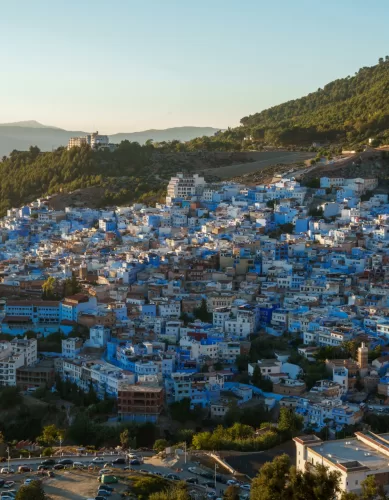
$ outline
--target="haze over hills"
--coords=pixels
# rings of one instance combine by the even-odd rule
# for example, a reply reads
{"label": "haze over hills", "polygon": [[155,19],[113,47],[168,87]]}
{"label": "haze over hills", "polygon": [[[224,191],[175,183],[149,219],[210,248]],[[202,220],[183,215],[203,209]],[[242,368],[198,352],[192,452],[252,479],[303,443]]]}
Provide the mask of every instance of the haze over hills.
{"label": "haze over hills", "polygon": [[[51,126],[44,125],[32,120],[13,123],[0,124],[0,156],[7,155],[13,150],[26,150],[32,145],[37,146],[43,151],[50,151],[60,146],[66,146],[70,137],[86,135],[86,131],[69,131]],[[221,129],[210,127],[195,127],[187,126],[181,127],[170,128],[163,130],[151,130],[129,133],[118,133],[109,136],[112,143],[119,143],[124,140],[135,141],[144,144],[148,139],[152,139],[156,142],[169,141],[174,140],[187,141],[200,136],[211,136]],[[105,133],[102,129],[101,133]]]}

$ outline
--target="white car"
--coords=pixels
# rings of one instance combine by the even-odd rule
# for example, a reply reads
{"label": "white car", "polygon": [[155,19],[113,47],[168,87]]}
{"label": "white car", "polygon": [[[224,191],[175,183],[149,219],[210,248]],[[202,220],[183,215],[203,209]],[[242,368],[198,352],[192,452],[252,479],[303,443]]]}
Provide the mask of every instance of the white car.
{"label": "white car", "polygon": [[199,469],[195,467],[188,467],[188,471],[192,473],[193,474],[199,475],[200,473]]}
{"label": "white car", "polygon": [[229,479],[231,480],[228,480],[226,484],[229,485],[236,485],[237,483],[237,481],[233,479]]}
{"label": "white car", "polygon": [[104,457],[95,457],[92,461],[92,462],[97,463],[104,463],[105,461]]}
{"label": "white car", "polygon": [[99,476],[106,474],[109,474],[113,472],[113,470],[112,469],[104,468],[103,470],[102,468],[99,472]]}
{"label": "white car", "polygon": [[28,478],[24,481],[24,485],[28,485],[35,479],[29,478]]}
{"label": "white car", "polygon": [[244,484],[240,486],[241,489],[242,487],[242,489],[250,491],[251,489],[251,485],[249,484]]}
{"label": "white car", "polygon": [[1,468],[0,473],[4,474],[13,473],[14,473],[14,469],[10,467],[11,468],[6,467],[2,467],[4,468]]}

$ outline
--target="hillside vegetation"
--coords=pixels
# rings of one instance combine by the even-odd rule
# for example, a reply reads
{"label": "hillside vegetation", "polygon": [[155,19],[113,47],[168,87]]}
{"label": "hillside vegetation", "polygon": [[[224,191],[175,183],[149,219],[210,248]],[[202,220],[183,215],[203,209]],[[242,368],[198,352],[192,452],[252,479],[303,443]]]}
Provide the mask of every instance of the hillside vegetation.
{"label": "hillside vegetation", "polygon": [[7,157],[3,157],[0,163],[0,174],[2,181],[0,185],[0,216],[12,207],[18,207],[39,197],[59,193],[52,205],[59,209],[72,204],[78,205],[83,204],[95,207],[131,203],[135,201],[153,203],[163,199],[166,193],[166,186],[170,177],[180,171],[197,172],[249,161],[245,153],[179,152],[170,153],[166,151],[164,145],[154,144],[150,141],[141,146],[136,142],[122,141],[115,151],[94,151],[87,146],[68,150],[60,148],[51,152],[42,152],[35,146],[26,151],[14,151]]}
{"label": "hillside vegetation", "polygon": [[43,153],[36,147],[31,147],[29,151],[23,152],[14,151],[0,163],[0,176],[2,180],[0,188],[0,213],[3,214],[9,208],[21,205],[38,197],[59,192],[68,192],[80,188],[95,186],[102,186],[106,188],[104,197],[99,201],[103,204],[118,203],[142,198],[149,192],[160,188],[157,179],[150,175],[146,167],[150,162],[152,148],[123,140],[115,152],[103,151],[93,151],[88,147],[67,149],[59,148],[53,152]]}
{"label": "hillside vegetation", "polygon": [[389,58],[387,55],[384,61],[382,58],[377,66],[361,68],[353,77],[348,77],[331,82],[314,92],[302,98],[290,101],[241,119],[241,123],[244,129],[255,138],[270,143],[293,144],[302,144],[322,139],[326,140],[353,143],[363,141],[371,137],[389,140]]}

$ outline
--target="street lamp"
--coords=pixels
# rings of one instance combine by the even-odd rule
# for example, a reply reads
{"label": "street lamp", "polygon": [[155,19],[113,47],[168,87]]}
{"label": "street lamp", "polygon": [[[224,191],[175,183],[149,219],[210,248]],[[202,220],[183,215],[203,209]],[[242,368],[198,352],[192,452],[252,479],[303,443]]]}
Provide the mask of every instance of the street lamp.
{"label": "street lamp", "polygon": [[62,436],[59,437],[60,449],[60,455],[62,458],[62,444],[63,440]]}
{"label": "street lamp", "polygon": [[215,462],[215,468],[214,479],[215,493],[217,490],[217,482],[216,478],[217,474],[217,470],[219,467]]}
{"label": "street lamp", "polygon": [[6,450],[8,454],[8,473],[10,469],[10,450],[8,446]]}

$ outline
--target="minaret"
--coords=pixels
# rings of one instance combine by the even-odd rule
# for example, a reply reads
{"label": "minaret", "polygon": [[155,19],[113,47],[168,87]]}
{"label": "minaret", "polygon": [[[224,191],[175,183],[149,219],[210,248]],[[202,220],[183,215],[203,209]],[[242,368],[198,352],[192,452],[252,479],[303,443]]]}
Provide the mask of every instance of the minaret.
{"label": "minaret", "polygon": [[363,341],[361,345],[358,349],[358,364],[361,377],[366,376],[368,369],[368,347],[366,347]]}

